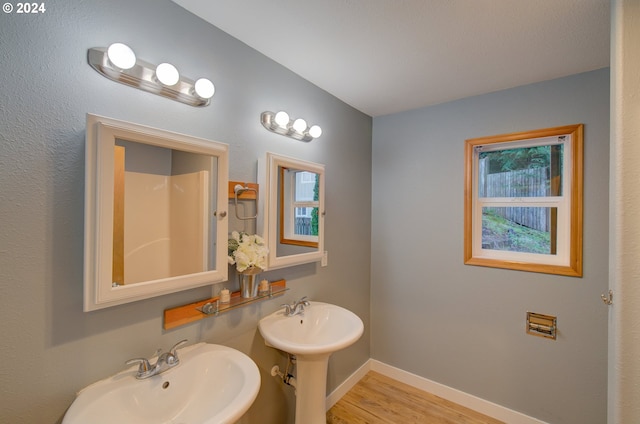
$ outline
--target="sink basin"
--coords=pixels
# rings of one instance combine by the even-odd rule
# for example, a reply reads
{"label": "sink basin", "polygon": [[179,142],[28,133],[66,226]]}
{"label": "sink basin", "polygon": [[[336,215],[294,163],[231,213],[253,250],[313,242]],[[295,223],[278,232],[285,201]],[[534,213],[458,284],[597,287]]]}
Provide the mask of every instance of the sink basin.
{"label": "sink basin", "polygon": [[283,310],[278,311],[262,319],[259,324],[259,329],[268,345],[289,353],[297,355],[313,355],[331,353],[347,347],[359,339],[363,333],[364,327],[362,320],[354,313],[341,307],[331,304],[319,302],[310,302],[310,306],[306,307],[304,313],[290,317],[285,315]]}
{"label": "sink basin", "polygon": [[142,380],[135,379],[137,365],[112,377],[93,384],[80,391],[63,419],[63,424],[111,424],[115,423],[124,424],[204,424],[233,423],[247,411],[257,396],[260,386],[260,375],[256,364],[246,355],[234,349],[219,345],[202,343],[177,350],[181,364],[158,375]]}
{"label": "sink basin", "polygon": [[347,347],[357,341],[363,333],[364,327],[362,320],[353,312],[335,305],[319,302],[310,302],[302,314],[287,317],[282,309],[259,320],[259,329],[267,345],[296,356],[296,401],[295,424],[326,424],[326,378],[329,358],[332,353]]}

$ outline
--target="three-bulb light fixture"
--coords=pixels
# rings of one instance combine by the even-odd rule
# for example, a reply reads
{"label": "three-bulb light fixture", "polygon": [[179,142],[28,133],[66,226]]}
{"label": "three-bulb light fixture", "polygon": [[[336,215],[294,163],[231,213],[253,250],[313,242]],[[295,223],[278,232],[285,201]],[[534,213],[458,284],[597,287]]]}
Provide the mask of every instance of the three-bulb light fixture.
{"label": "three-bulb light fixture", "polygon": [[322,132],[321,126],[313,125],[309,127],[304,119],[300,118],[293,120],[289,116],[285,111],[280,111],[276,113],[266,111],[261,114],[261,122],[264,127],[273,132],[299,140],[308,142],[321,136]]}
{"label": "three-bulb light fixture", "polygon": [[138,58],[130,47],[121,43],[115,43],[106,48],[91,48],[88,52],[88,61],[91,66],[109,79],[194,106],[208,106],[215,92],[215,87],[209,79],[201,78],[194,81],[181,75],[174,65],[165,62],[155,66]]}

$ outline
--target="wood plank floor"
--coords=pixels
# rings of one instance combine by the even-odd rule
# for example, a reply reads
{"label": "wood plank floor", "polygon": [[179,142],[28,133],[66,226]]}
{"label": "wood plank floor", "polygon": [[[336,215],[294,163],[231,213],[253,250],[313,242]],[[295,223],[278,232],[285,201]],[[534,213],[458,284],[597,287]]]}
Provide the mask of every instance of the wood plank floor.
{"label": "wood plank floor", "polygon": [[327,424],[409,424],[413,423],[428,424],[504,424],[503,422],[484,415],[462,406],[387,377],[370,370],[361,381],[360,381],[327,412]]}

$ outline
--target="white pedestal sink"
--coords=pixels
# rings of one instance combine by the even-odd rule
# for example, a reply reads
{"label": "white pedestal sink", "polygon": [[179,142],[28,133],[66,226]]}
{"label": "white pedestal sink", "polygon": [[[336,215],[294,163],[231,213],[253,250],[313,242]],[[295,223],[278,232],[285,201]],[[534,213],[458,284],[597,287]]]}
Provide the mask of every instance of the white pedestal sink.
{"label": "white pedestal sink", "polygon": [[260,375],[256,364],[245,354],[229,347],[211,344],[201,343],[178,350],[180,364],[160,374],[139,381],[135,377],[137,366],[89,386],[81,391],[65,415],[62,424],[134,424],[158,424],[162,423],[181,424],[211,424],[234,423],[247,411],[257,396],[260,386]]}
{"label": "white pedestal sink", "polygon": [[302,314],[287,317],[282,309],[262,319],[259,324],[259,329],[267,345],[296,356],[297,379],[296,390],[296,424],[326,424],[326,383],[328,359],[333,352],[346,348],[359,339],[363,333],[364,327],[362,320],[351,311],[335,305],[311,301]]}

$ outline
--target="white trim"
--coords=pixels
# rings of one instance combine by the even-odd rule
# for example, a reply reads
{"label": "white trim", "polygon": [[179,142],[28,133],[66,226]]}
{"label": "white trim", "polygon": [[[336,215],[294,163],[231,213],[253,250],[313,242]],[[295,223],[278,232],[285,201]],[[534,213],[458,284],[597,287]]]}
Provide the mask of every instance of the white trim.
{"label": "white trim", "polygon": [[[481,146],[473,151],[473,175],[471,199],[472,203],[472,229],[473,237],[472,254],[473,258],[483,258],[507,261],[526,262],[534,264],[570,266],[571,236],[571,224],[573,173],[573,152],[575,139],[569,134],[515,141],[507,141]],[[562,184],[561,191],[562,195],[542,197],[479,197],[478,189],[479,179],[479,161],[481,152],[492,152],[541,146],[549,146],[555,144],[563,144],[562,163]],[[532,253],[513,251],[504,251],[483,248],[482,241],[482,211],[484,207],[544,207],[557,209],[557,215],[556,254],[548,254]],[[560,137],[565,137],[564,141],[559,141]]]}
{"label": "white trim", "polygon": [[[267,187],[265,196],[261,196],[262,200],[258,208],[263,211],[263,224],[257,231],[262,233],[268,243],[269,255],[267,270],[272,270],[295,265],[313,262],[321,262],[325,254],[324,249],[324,180],[324,165],[296,159],[267,152],[265,161],[258,160],[259,172],[259,179]],[[279,167],[303,170],[317,174],[319,181],[319,195],[318,234],[317,238],[318,248],[305,253],[277,256],[277,249],[279,241],[278,224],[278,207]]]}
{"label": "white trim", "polygon": [[498,420],[511,424],[548,424],[548,423],[461,391],[411,373],[373,359],[370,359],[350,376],[327,397],[327,411],[358,382],[370,370],[374,371],[416,388],[430,393]]}
{"label": "white trim", "polygon": [[566,143],[568,139],[560,140],[560,137],[565,136],[571,137],[567,134],[560,135],[544,137],[518,140],[514,141],[505,141],[483,145],[478,145],[479,149],[475,149],[484,152],[489,152],[514,149],[519,148],[525,148]]}
{"label": "white trim", "polygon": [[359,368],[352,374],[342,383],[327,396],[326,403],[326,410],[328,411],[332,407],[350,390],[371,370],[371,364],[372,360],[370,359]]}
{"label": "white trim", "polygon": [[[224,281],[228,279],[227,251],[221,246],[226,246],[228,235],[228,221],[226,215],[228,176],[228,145],[218,142],[91,114],[86,115],[85,159],[85,221],[83,286],[84,290],[84,312],[91,311]],[[196,273],[113,287],[112,270],[113,202],[114,173],[113,168],[113,147],[118,139],[207,155],[217,158],[216,219],[206,216],[216,230],[215,269]]]}

